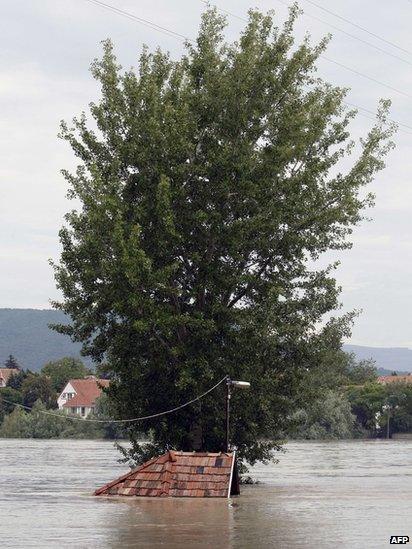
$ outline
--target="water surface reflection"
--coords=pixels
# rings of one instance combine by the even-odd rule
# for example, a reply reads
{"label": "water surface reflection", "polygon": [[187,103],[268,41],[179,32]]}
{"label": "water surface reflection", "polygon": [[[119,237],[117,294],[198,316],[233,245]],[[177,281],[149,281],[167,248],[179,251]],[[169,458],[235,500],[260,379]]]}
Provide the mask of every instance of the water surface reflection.
{"label": "water surface reflection", "polygon": [[255,466],[252,474],[261,481],[260,485],[243,487],[242,496],[228,500],[151,499],[147,498],[127,499],[94,498],[90,495],[94,488],[121,474],[125,468],[116,462],[118,454],[109,441],[76,441],[0,440],[0,514],[0,547],[24,548],[28,547],[55,548],[65,543],[81,548],[166,547],[225,548],[333,548],[338,547],[375,549],[388,546],[390,535],[412,535],[411,503],[412,483],[412,441],[359,441],[324,443],[290,443],[286,454],[280,455],[279,465]]}

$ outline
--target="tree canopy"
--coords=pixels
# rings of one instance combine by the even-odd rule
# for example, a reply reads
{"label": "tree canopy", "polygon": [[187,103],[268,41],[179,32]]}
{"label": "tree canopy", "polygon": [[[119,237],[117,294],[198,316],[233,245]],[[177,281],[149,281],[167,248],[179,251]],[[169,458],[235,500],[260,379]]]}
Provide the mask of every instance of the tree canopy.
{"label": "tree canopy", "polygon": [[[316,74],[316,63],[328,40],[313,45],[307,36],[300,45],[294,43],[294,24],[299,11],[294,6],[283,26],[277,28],[273,15],[250,11],[249,20],[238,41],[228,45],[223,37],[226,20],[211,9],[204,13],[196,42],[186,44],[186,53],[176,61],[159,49],[153,53],[144,48],[136,70],[122,71],[109,40],[104,43],[104,56],[92,64],[92,74],[101,86],[101,99],[90,106],[91,121],[84,113],[70,124],[62,123],[61,137],[69,142],[80,163],[75,173],[64,172],[70,188],[69,195],[80,205],[68,213],[60,235],[62,250],[60,262],[54,266],[57,284],[64,298],[54,305],[72,317],[73,325],[55,327],[83,344],[83,353],[110,365],[113,380],[108,393],[118,416],[124,418],[158,412],[179,405],[209,388],[225,375],[252,382],[250,392],[234,393],[231,437],[240,457],[252,461],[270,458],[275,439],[290,416],[303,373],[315,366],[325,352],[337,351],[351,318],[329,321],[324,328],[318,328],[325,314],[339,307],[339,290],[332,275],[335,265],[320,269],[315,262],[326,250],[350,248],[348,237],[374,199],[364,188],[384,165],[383,158],[391,146],[386,102],[380,103],[376,123],[355,149],[348,127],[355,114],[344,106],[345,90],[322,81]],[[152,453],[167,448],[220,450],[224,444],[224,404],[222,388],[195,405],[145,425],[153,434]],[[137,443],[138,430],[130,429],[134,455],[139,459],[146,457]]]}
{"label": "tree canopy", "polygon": [[55,361],[51,361],[44,365],[41,371],[42,375],[49,377],[54,390],[58,392],[62,390],[69,379],[82,379],[86,376],[91,373],[89,369],[85,367],[85,366],[81,360],[71,357],[65,357]]}
{"label": "tree canopy", "polygon": [[36,401],[40,400],[45,405],[49,408],[57,408],[57,395],[53,388],[52,384],[49,378],[35,373],[29,372],[22,384],[21,390],[23,398],[23,404],[28,407],[33,407]]}
{"label": "tree canopy", "polygon": [[5,369],[6,368],[13,369],[20,369],[20,367],[17,361],[14,356],[10,354],[4,364]]}

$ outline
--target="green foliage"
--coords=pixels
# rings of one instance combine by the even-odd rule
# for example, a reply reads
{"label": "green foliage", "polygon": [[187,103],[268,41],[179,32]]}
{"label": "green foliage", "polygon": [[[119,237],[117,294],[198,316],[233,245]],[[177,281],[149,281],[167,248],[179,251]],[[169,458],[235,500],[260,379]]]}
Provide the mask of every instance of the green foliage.
{"label": "green foliage", "polygon": [[46,406],[39,400],[34,405],[30,414],[19,408],[15,408],[13,412],[5,418],[0,428],[0,437],[7,438],[80,438],[88,439],[103,438],[104,432],[100,425],[83,421],[73,420],[68,420],[66,412],[53,410],[53,415],[43,413],[48,411]]}
{"label": "green foliage", "polygon": [[377,377],[377,370],[375,364],[372,360],[364,360],[356,362],[353,353],[351,356],[351,364],[349,368],[348,375],[348,379],[352,384],[356,384],[360,385],[366,383],[376,381]]}
{"label": "green foliage", "polygon": [[[103,59],[92,64],[92,74],[101,83],[102,98],[91,106],[92,123],[83,114],[70,125],[62,123],[61,137],[69,142],[80,163],[75,173],[64,172],[70,187],[69,194],[81,207],[66,214],[67,225],[59,231],[62,249],[60,265],[55,265],[55,278],[65,299],[54,305],[73,319],[73,325],[55,327],[83,344],[83,352],[97,361],[108,360],[113,380],[109,392],[117,416],[125,418],[163,411],[195,397],[225,375],[252,381],[251,391],[233,394],[232,439],[242,460],[270,459],[275,445],[270,442],[284,430],[295,404],[302,376],[317,364],[347,329],[349,319],[332,320],[322,332],[317,329],[324,315],[340,305],[332,266],[316,270],[313,263],[325,250],[349,248],[348,236],[374,198],[363,189],[384,165],[382,157],[391,147],[386,115],[388,102],[380,103],[376,125],[360,143],[359,155],[345,173],[340,164],[353,150],[347,127],[355,114],[344,109],[345,90],[331,86],[315,77],[316,61],[326,47],[327,39],[312,47],[309,38],[294,45],[293,30],[298,8],[293,7],[283,28],[276,28],[272,16],[253,11],[238,43],[226,44],[223,40],[225,20],[213,10],[205,12],[196,44],[187,44],[187,53],[177,62],[159,50],[152,54],[143,50],[137,71],[121,72],[110,42],[105,42]],[[200,447],[216,451],[224,445],[224,390],[222,386],[202,402],[161,419],[146,422],[145,427],[153,433],[153,453],[172,447],[185,450]],[[137,445],[138,427],[129,429],[135,455],[139,461],[146,451]]]}
{"label": "green foliage", "polygon": [[326,390],[319,398],[304,409],[298,411],[293,418],[297,425],[296,430],[294,434],[295,438],[316,439],[335,439],[352,438],[354,430],[355,417],[351,411],[351,405],[345,396],[336,391]]}
{"label": "green foliage", "polygon": [[353,387],[348,392],[348,397],[357,420],[360,427],[368,431],[371,435],[385,436],[388,419],[388,413],[390,417],[390,434],[398,432],[412,432],[412,385],[400,382],[383,385],[375,383],[369,383],[362,387]]}
{"label": "green foliage", "polygon": [[49,377],[53,388],[57,393],[60,393],[69,379],[83,379],[92,372],[88,369],[87,369],[81,360],[70,357],[65,357],[56,361],[48,362],[41,370],[41,374],[47,377]]}
{"label": "green foliage", "polygon": [[[67,420],[55,416],[47,415],[41,413],[47,410],[46,406],[39,400],[36,401],[30,414],[30,438],[56,438],[61,436],[66,426]],[[61,411],[57,413],[63,417],[66,412]],[[55,409],[52,413],[56,413]]]}
{"label": "green foliage", "polygon": [[8,382],[7,381],[7,386],[18,391],[20,391],[22,387],[24,381],[28,375],[28,372],[23,370],[18,370],[14,375],[10,376]]}
{"label": "green foliage", "polygon": [[26,438],[30,437],[31,429],[31,419],[30,414],[26,413],[22,408],[16,407],[11,414],[7,415],[4,420],[0,427],[0,437],[5,438]]}
{"label": "green foliage", "polygon": [[95,376],[99,379],[111,379],[113,373],[109,364],[108,364],[104,362],[96,365],[95,372]]}
{"label": "green foliage", "polygon": [[295,438],[348,438],[359,435],[359,429],[355,422],[355,416],[352,412],[351,405],[345,393],[345,387],[357,385],[376,379],[376,369],[371,361],[356,361],[353,353],[346,353],[330,344],[328,351],[324,352],[316,367],[308,371],[302,378],[298,409],[292,416],[292,424],[287,434]]}
{"label": "green foliage", "polygon": [[[55,410],[57,395],[52,387],[52,378],[42,374],[34,374],[30,372],[24,372],[24,380],[19,391],[8,386],[0,389],[0,425],[3,421],[4,428],[0,433],[4,437],[31,438],[99,438],[118,439],[125,438],[126,430],[125,426],[108,423],[97,423],[68,419],[66,411]],[[95,415],[90,415],[87,419],[111,420],[112,416],[111,404],[104,393],[96,402],[96,408]],[[45,370],[57,379],[60,374],[58,369],[60,364],[69,368],[75,367],[77,372],[83,371],[84,366],[76,362],[72,363],[71,359],[63,359],[52,364]],[[14,406],[15,403],[31,407],[31,412],[20,413],[22,409]]]}
{"label": "green foliage", "polygon": [[[98,439],[105,438],[104,426],[100,424],[86,421],[70,420],[64,420],[63,428],[60,433],[60,437],[64,438],[85,439]],[[89,414],[88,418],[89,420],[97,417]]]}
{"label": "green foliage", "polygon": [[6,368],[13,369],[19,369],[20,367],[13,355],[10,354],[4,364],[5,369]]}
{"label": "green foliage", "polygon": [[[412,432],[412,385],[401,382],[396,382],[386,386],[385,408],[389,407],[390,419],[390,434],[401,432]],[[380,422],[386,426],[387,418],[387,414],[383,414]]]}
{"label": "green foliage", "polygon": [[377,434],[376,424],[377,422],[377,414],[381,414],[386,397],[386,391],[384,386],[377,383],[369,383],[363,386],[350,388],[348,391],[348,398],[351,404],[353,412],[357,418],[357,422],[361,429],[363,429],[372,434]]}
{"label": "green foliage", "polygon": [[13,404],[14,403],[22,404],[23,401],[21,393],[17,390],[7,386],[0,389],[0,425],[3,420],[4,416],[12,412],[15,408]]}
{"label": "green foliage", "polygon": [[302,405],[311,401],[319,398],[319,393],[325,389],[336,390],[352,385],[361,385],[368,382],[376,380],[377,376],[376,369],[372,361],[365,360],[357,361],[353,353],[347,353],[341,350],[339,339],[332,333],[332,340],[329,341],[328,348],[319,354],[319,360],[315,367],[306,372],[302,379],[300,393],[302,397]]}
{"label": "green foliage", "polygon": [[[113,405],[108,397],[105,393],[101,393],[103,394],[96,400],[95,407],[95,417],[101,420],[104,419],[108,420],[113,419],[114,415]],[[111,423],[103,424],[104,438],[115,440],[116,439],[122,439],[127,438],[127,425],[117,424]]]}
{"label": "green foliage", "polygon": [[44,376],[30,372],[29,373],[23,382],[21,390],[23,398],[23,402],[25,406],[32,407],[36,401],[40,400],[49,408],[57,408],[57,394],[53,388],[51,380]]}

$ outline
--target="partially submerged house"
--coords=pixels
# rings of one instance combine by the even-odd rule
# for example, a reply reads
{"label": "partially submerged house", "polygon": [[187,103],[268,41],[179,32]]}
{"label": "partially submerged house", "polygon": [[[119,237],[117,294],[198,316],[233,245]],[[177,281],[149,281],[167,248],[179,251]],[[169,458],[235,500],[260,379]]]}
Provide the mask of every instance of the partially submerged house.
{"label": "partially submerged house", "polygon": [[69,380],[57,400],[58,408],[65,410],[71,413],[86,417],[95,410],[95,405],[97,398],[101,396],[103,388],[108,387],[110,382],[104,379],[99,379],[94,376],[89,376],[84,379],[75,379]]}
{"label": "partially submerged house", "polygon": [[137,496],[160,497],[213,497],[226,498],[240,493],[238,472],[236,465],[235,453],[209,453],[170,451],[163,455],[152,459],[95,491],[95,496]]}

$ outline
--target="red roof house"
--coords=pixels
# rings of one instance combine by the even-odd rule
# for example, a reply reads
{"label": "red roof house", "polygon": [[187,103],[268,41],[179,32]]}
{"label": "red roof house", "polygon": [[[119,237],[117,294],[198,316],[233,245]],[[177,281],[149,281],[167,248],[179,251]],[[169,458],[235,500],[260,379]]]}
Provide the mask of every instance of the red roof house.
{"label": "red roof house", "polygon": [[11,376],[19,373],[20,371],[19,369],[15,368],[0,368],[0,388],[6,386]]}
{"label": "red roof house", "polygon": [[119,496],[179,497],[214,497],[227,498],[231,495],[239,495],[239,480],[234,453],[207,453],[170,451],[161,456],[153,458],[137,468],[96,490],[94,495]]}
{"label": "red roof house", "polygon": [[379,376],[377,380],[379,384],[385,384],[383,385],[394,383],[412,383],[412,374],[407,373],[409,374],[401,375],[393,375]]}
{"label": "red roof house", "polygon": [[109,386],[110,380],[99,379],[94,376],[89,376],[84,379],[73,379],[68,381],[57,401],[59,409],[63,409],[75,414],[78,414],[86,417],[89,413],[94,411],[96,399],[102,394],[102,389]]}

